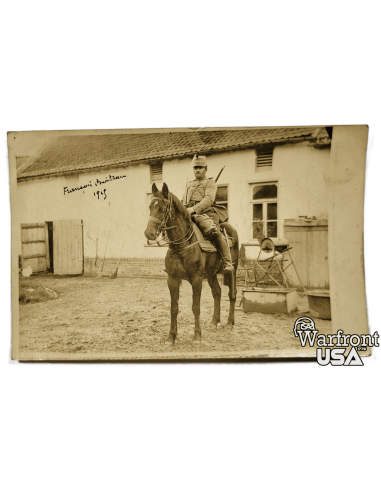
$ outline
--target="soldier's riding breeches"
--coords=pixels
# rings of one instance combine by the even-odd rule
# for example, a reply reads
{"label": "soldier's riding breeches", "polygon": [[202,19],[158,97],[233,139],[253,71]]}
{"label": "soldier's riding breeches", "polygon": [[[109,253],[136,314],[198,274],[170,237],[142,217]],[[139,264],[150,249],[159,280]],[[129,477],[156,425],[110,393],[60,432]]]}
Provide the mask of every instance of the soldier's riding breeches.
{"label": "soldier's riding breeches", "polygon": [[192,214],[192,218],[199,228],[205,237],[214,232],[219,231],[219,218],[217,214],[213,212],[206,212],[202,215]]}

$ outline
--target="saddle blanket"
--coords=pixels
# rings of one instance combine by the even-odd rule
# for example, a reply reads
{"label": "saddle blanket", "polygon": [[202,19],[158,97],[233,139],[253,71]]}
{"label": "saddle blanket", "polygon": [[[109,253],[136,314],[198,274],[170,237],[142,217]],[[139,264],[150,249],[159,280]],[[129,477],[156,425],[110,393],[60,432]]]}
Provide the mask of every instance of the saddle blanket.
{"label": "saddle blanket", "polygon": [[[201,250],[205,252],[215,252],[217,251],[216,247],[212,244],[212,242],[204,238],[204,237],[201,231],[198,226],[194,223],[193,224],[194,230],[196,237],[197,241],[200,241],[199,245],[200,245]],[[233,243],[232,239],[228,236],[228,242],[229,248],[231,248]],[[225,237],[224,233],[222,233],[223,237]]]}

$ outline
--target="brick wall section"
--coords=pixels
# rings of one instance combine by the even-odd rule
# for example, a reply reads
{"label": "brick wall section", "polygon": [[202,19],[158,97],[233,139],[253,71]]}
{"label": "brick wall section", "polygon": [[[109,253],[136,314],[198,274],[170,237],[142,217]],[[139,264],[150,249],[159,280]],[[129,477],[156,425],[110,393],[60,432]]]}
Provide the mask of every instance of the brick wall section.
{"label": "brick wall section", "polygon": [[[152,277],[150,278],[161,277],[166,278],[166,273],[162,270],[165,268],[164,259],[153,259],[131,258],[125,258],[120,260],[118,268],[118,276],[125,277]],[[103,258],[98,258],[96,266],[95,263],[95,258],[86,258],[84,262],[84,274],[87,276],[95,276],[102,270]],[[107,275],[111,275],[116,269],[118,264],[118,260],[114,258],[105,258],[102,274]]]}
{"label": "brick wall section", "polygon": [[[164,259],[125,258],[120,260],[118,268],[118,276],[123,277],[133,277],[166,278],[166,274],[163,269],[165,268]],[[237,285],[244,285],[245,279],[245,268],[251,268],[248,271],[248,277],[250,281],[254,281],[254,265],[257,276],[261,274],[262,270],[257,266],[255,260],[246,260],[243,267],[240,260],[237,272]],[[96,276],[101,270],[103,262],[103,258],[98,258],[95,266],[95,258],[86,258],[84,264],[84,272],[85,276]],[[111,274],[117,269],[118,260],[114,258],[105,258],[102,274],[106,276]],[[273,272],[272,275],[281,285],[283,281],[280,272]],[[259,262],[265,269],[268,262]],[[276,285],[270,278],[267,285]]]}

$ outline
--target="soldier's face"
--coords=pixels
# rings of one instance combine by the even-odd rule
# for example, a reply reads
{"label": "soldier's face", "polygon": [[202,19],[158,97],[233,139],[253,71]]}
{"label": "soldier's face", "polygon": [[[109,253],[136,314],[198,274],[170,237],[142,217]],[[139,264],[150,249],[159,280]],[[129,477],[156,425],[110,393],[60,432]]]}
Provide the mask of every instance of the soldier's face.
{"label": "soldier's face", "polygon": [[206,174],[207,168],[202,166],[194,166],[193,171],[194,169],[194,174],[196,178],[197,179],[203,179]]}

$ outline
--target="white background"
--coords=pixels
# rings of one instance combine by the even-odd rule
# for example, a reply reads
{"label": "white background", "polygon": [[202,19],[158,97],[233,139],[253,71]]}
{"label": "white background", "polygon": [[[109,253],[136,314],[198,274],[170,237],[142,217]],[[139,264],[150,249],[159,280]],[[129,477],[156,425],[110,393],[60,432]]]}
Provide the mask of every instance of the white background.
{"label": "white background", "polygon": [[328,117],[378,116],[380,112],[378,47],[379,43],[379,28],[378,3],[374,1],[348,2],[325,0],[314,2],[277,0],[270,2],[247,1],[223,2],[200,0],[185,3],[174,1],[123,1],[93,2],[68,0],[62,3],[20,0],[2,5],[1,45],[3,50],[3,68],[0,80],[2,97],[0,115],[8,116],[223,116],[276,117],[306,116]]}
{"label": "white background", "polygon": [[[293,491],[350,490],[378,486],[375,442],[380,442],[380,427],[371,416],[379,409],[379,376],[304,376],[234,375],[206,376],[78,375],[35,375],[15,366],[7,369],[25,374],[1,377],[3,434],[0,464],[3,490],[52,491],[184,491],[289,490]],[[255,117],[286,117],[310,117],[312,123],[340,122],[340,117],[378,116],[380,112],[378,64],[379,22],[376,2],[238,2],[81,2],[77,2],[10,2],[2,6],[1,44],[3,53],[1,116],[238,116]]]}
{"label": "white background", "polygon": [[2,490],[49,491],[159,491],[167,492],[190,491],[235,491],[246,490],[310,492],[373,489],[379,489],[379,456],[380,427],[374,417],[379,407],[379,378],[371,375],[241,375],[161,375],[108,375],[41,375],[11,376],[2,378],[3,414],[1,462]]}

